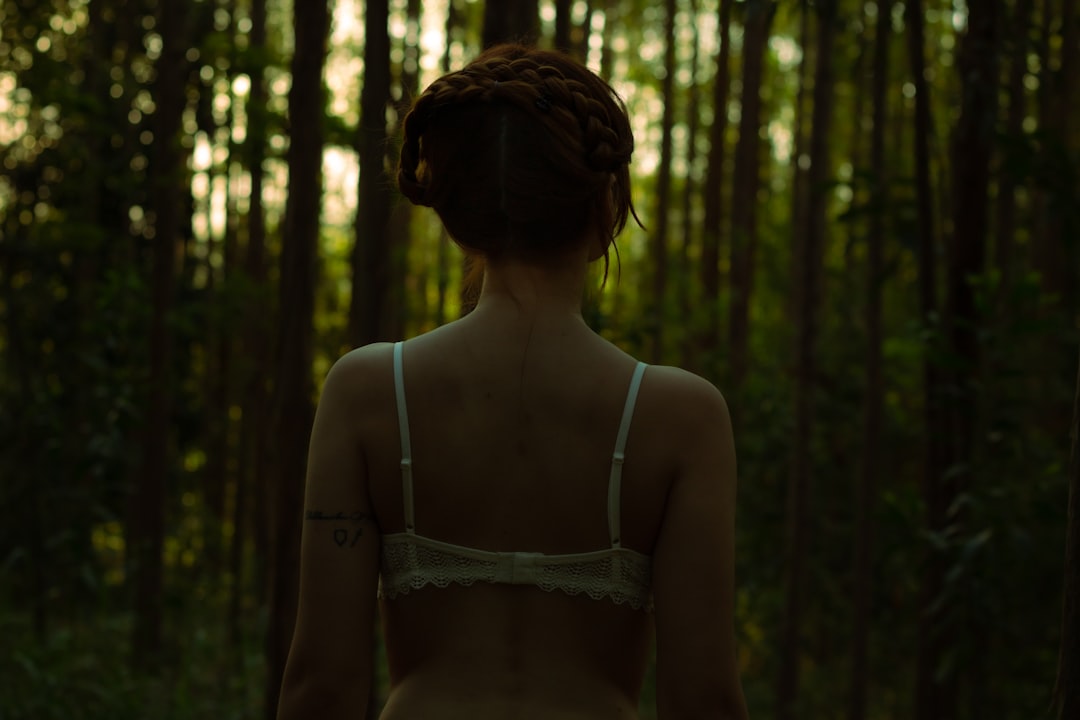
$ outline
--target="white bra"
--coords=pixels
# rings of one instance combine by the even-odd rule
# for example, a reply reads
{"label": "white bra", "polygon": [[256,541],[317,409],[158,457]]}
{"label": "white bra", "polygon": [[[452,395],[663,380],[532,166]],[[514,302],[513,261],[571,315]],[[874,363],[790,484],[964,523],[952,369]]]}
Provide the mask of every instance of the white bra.
{"label": "white bra", "polygon": [[445,587],[452,583],[467,586],[479,582],[533,585],[547,591],[559,590],[573,596],[583,593],[596,600],[607,598],[618,604],[629,604],[632,608],[651,610],[651,557],[620,545],[621,478],[625,447],[634,408],[646,364],[639,362],[632,376],[617,436],[612,462],[608,492],[608,521],[611,546],[591,552],[551,555],[534,552],[499,552],[476,549],[439,541],[416,533],[414,517],[412,459],[403,377],[402,342],[394,345],[394,377],[401,444],[401,463],[405,532],[383,535],[382,540],[379,597],[389,599],[429,585]]}

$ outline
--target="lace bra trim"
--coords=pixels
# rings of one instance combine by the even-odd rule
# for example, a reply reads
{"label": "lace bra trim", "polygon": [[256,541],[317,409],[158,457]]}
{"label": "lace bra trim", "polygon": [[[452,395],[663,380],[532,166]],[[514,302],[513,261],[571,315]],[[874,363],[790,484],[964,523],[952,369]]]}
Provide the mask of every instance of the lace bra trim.
{"label": "lace bra trim", "polygon": [[548,555],[543,553],[486,551],[439,541],[412,533],[395,533],[382,537],[382,562],[379,597],[387,599],[432,585],[443,588],[451,584],[470,586],[477,582],[531,585],[549,592],[558,590],[572,596],[584,593],[595,600],[606,599],[638,609],[651,610],[651,561],[649,557],[624,546],[581,553]]}
{"label": "lace bra trim", "polygon": [[559,590],[570,595],[586,594],[593,599],[607,598],[618,604],[627,604],[636,609],[651,609],[651,558],[621,545],[620,530],[621,481],[627,439],[636,401],[646,364],[639,362],[632,376],[617,434],[610,472],[608,492],[608,525],[611,547],[589,552],[560,555],[526,552],[499,552],[479,550],[436,540],[416,534],[413,491],[412,452],[404,387],[403,344],[399,342],[393,347],[394,380],[401,446],[401,468],[405,532],[383,535],[379,596],[388,599],[431,585],[445,587],[452,583],[468,586],[478,581],[493,583],[528,584],[549,591]]}

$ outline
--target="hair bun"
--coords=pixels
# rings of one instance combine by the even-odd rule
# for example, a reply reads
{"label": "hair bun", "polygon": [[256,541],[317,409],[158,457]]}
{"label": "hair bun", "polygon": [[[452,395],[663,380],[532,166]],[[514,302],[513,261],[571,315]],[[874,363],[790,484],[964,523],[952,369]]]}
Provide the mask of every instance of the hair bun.
{"label": "hair bun", "polygon": [[621,230],[632,211],[628,165],[634,146],[631,128],[621,99],[608,84],[568,55],[514,45],[492,47],[460,71],[441,76],[421,94],[406,117],[397,180],[402,194],[415,204],[435,208],[451,236],[467,248],[490,255],[505,247],[545,249],[580,242],[596,233],[609,240]]}

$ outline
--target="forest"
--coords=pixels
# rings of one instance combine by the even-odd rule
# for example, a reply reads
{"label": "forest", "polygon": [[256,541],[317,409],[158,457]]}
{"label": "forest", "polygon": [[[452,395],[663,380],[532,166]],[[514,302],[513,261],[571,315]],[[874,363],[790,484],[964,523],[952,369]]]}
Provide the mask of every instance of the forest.
{"label": "forest", "polygon": [[[1018,720],[1080,718],[1080,459],[1076,451],[1080,324],[1080,13],[1070,0],[0,0],[0,720],[273,718],[295,612],[305,453],[318,390],[331,363],[348,348],[420,334],[469,311],[462,259],[433,214],[400,200],[393,182],[402,117],[422,87],[494,43],[512,38],[571,52],[609,81],[626,101],[638,143],[631,167],[639,225],[624,231],[606,278],[598,267],[585,307],[586,321],[607,338],[649,362],[680,365],[715,382],[732,408],[739,459],[736,614],[740,670],[752,717],[782,720]],[[369,716],[375,718],[388,686],[383,664]],[[649,676],[640,717],[655,718]]]}

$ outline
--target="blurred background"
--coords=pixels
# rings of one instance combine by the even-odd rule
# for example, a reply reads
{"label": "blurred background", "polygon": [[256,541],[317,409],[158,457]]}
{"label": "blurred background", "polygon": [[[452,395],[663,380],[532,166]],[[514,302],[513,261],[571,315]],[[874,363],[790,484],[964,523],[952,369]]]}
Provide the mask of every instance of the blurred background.
{"label": "blurred background", "polygon": [[[462,260],[430,212],[401,203],[393,182],[401,118],[420,88],[496,41],[520,37],[576,54],[626,98],[638,141],[631,172],[642,227],[628,227],[605,285],[599,268],[585,307],[589,324],[644,360],[685,366],[713,380],[729,398],[740,457],[737,622],[743,680],[754,718],[1025,719],[1047,716],[1060,637],[1071,409],[1076,377],[1080,215],[1080,18],[1075,0],[369,0],[0,0],[0,719],[271,718],[293,623],[306,443],[317,393],[329,364],[349,347],[418,334],[462,314]],[[654,717],[648,681],[641,717]],[[386,696],[384,669],[373,708]]]}

